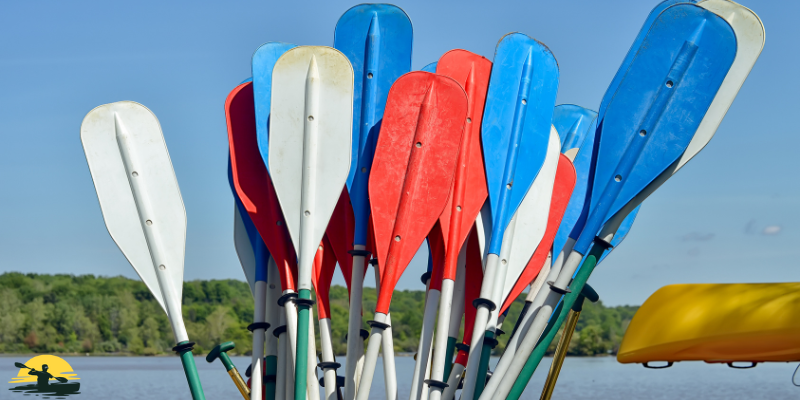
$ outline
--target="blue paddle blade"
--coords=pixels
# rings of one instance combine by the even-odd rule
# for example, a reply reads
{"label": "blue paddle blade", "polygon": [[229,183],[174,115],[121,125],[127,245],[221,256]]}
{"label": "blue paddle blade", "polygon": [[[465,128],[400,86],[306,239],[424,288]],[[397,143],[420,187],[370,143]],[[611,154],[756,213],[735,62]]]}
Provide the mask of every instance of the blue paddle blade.
{"label": "blue paddle blade", "polygon": [[350,9],[341,16],[335,28],[334,48],[340,51],[349,59],[354,71],[353,143],[351,167],[346,183],[354,210],[355,222],[355,244],[366,245],[368,216],[370,211],[368,196],[368,181],[378,134],[389,90],[397,78],[411,70],[411,59],[413,34],[411,21],[403,10],[393,5],[385,4],[361,4]]}
{"label": "blue paddle blade", "polygon": [[599,109],[599,118],[602,119],[605,113],[606,108],[611,99],[619,86],[620,82],[627,71],[643,41],[650,29],[653,23],[663,10],[677,3],[695,3],[699,0],[666,0],[657,5],[649,14],[617,72],[607,90],[603,98]]}
{"label": "blue paddle blade", "polygon": [[492,220],[493,231],[488,253],[499,254],[504,232],[506,228],[543,164],[549,138],[553,112],[558,86],[559,72],[557,63],[553,55],[545,45],[521,33],[512,33],[503,37],[497,45],[486,101],[482,125],[482,141]]}
{"label": "blue paddle blade", "polygon": [[271,103],[272,74],[274,65],[283,54],[290,49],[297,45],[279,42],[269,42],[260,46],[253,54],[251,67],[253,84],[253,90],[256,124],[257,139],[259,150],[265,165],[269,169],[268,156],[268,147],[269,141],[268,134],[269,118]]}
{"label": "blue paddle blade", "polygon": [[574,155],[573,163],[576,173],[576,183],[560,226],[553,243],[553,262],[557,257],[569,237],[576,239],[582,230],[589,207],[585,207],[586,199],[590,192],[590,180],[592,165],[592,157],[594,146],[594,133],[596,129],[596,121],[597,113],[588,109],[573,105],[559,105],[554,109],[553,123],[562,138],[561,152],[566,154],[578,152]]}
{"label": "blue paddle blade", "polygon": [[552,124],[559,134],[561,141],[561,153],[570,156],[570,150],[576,150],[580,148],[585,139],[590,133],[594,133],[596,126],[597,112],[576,105],[568,104],[562,104],[554,108]]}
{"label": "blue paddle blade", "polygon": [[436,69],[438,62],[432,62],[421,69],[421,71],[433,73],[436,73]]}
{"label": "blue paddle blade", "polygon": [[239,215],[245,228],[255,260],[255,266],[254,281],[249,283],[254,294],[255,288],[251,286],[258,281],[267,281],[267,273],[268,263],[270,256],[269,252],[258,231],[251,219],[246,209],[239,198],[236,192],[233,181],[231,164],[229,158],[228,165],[228,177],[229,183]]}
{"label": "blue paddle blade", "polygon": [[693,4],[681,3],[667,8],[655,20],[650,30],[643,40],[598,125],[595,137],[598,146],[589,217],[575,247],[577,251],[585,253],[602,225],[676,160],[682,155],[691,140],[732,64],[737,48],[735,35],[730,25],[719,16]]}

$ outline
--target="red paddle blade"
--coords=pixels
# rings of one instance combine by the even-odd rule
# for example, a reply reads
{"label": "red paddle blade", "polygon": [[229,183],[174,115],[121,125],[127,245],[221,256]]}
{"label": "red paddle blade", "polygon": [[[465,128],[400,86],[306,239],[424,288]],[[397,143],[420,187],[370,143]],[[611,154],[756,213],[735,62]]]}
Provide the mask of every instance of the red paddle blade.
{"label": "red paddle blade", "polygon": [[337,261],[327,236],[325,236],[320,244],[314,259],[313,268],[312,281],[316,294],[316,299],[318,306],[318,318],[323,319],[330,318],[330,309],[329,292]]}
{"label": "red paddle blade", "polygon": [[436,290],[441,291],[445,262],[446,251],[447,247],[441,222],[439,219],[428,234],[428,239],[432,261],[432,268],[430,282],[428,286],[428,290]]}
{"label": "red paddle blade", "polygon": [[383,268],[381,290],[376,309],[379,313],[388,313],[392,293],[400,277],[445,207],[450,190],[467,110],[466,94],[457,82],[451,78],[420,71],[405,74],[396,81],[390,90],[377,144],[369,184],[369,191],[378,263]]}
{"label": "red paddle blade", "polygon": [[576,181],[576,173],[572,163],[567,156],[561,154],[558,163],[551,201],[547,225],[544,235],[531,258],[503,304],[499,313],[503,314],[513,302],[537,276],[541,270],[546,260],[567,207]]}
{"label": "red paddle blade", "polygon": [[[457,81],[466,91],[468,102],[468,110],[454,178],[448,203],[439,218],[443,237],[447,248],[443,274],[444,279],[455,280],[458,256],[461,248],[476,218],[488,196],[488,191],[482,153],[480,130],[492,67],[492,63],[484,57],[465,50],[456,49],[445,53],[439,60],[436,69],[437,74],[447,76]],[[434,276],[436,276],[436,264],[434,264]]]}
{"label": "red paddle blade", "polygon": [[[468,346],[471,344],[476,308],[472,306],[473,301],[479,297],[483,279],[483,272],[481,250],[478,236],[477,225],[473,224],[467,240],[467,247],[465,269],[465,274],[464,323],[464,331],[462,343]],[[469,355],[468,351],[460,350],[459,351],[455,362],[465,366]]]}
{"label": "red paddle blade", "polygon": [[272,183],[258,149],[253,94],[252,81],[238,86],[228,95],[225,105],[232,175],[235,189],[249,215],[279,268],[282,290],[295,290],[297,272],[296,257],[283,218],[282,212]]}
{"label": "red paddle blade", "polygon": [[353,250],[353,243],[355,228],[355,219],[349,195],[345,187],[340,196],[326,230],[326,237],[331,246],[331,250],[334,254],[338,262],[346,283],[349,292],[350,288],[352,264],[352,257],[349,252]]}

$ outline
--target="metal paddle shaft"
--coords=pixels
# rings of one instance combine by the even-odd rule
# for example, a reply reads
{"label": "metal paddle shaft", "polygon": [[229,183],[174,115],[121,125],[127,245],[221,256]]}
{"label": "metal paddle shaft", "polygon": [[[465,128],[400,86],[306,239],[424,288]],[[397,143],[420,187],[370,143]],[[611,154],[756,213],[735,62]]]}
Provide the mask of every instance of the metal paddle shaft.
{"label": "metal paddle shaft", "polygon": [[357,355],[363,352],[363,342],[360,338],[362,308],[361,304],[364,272],[365,254],[370,206],[368,192],[368,185],[377,138],[388,94],[393,83],[402,75],[410,71],[413,33],[411,21],[402,9],[390,4],[361,4],[350,9],[341,16],[335,28],[334,47],[343,53],[350,60],[354,75],[352,161],[347,183],[355,218],[354,235],[354,248],[350,289],[350,300],[346,365],[345,400],[354,400],[356,393],[356,379]]}
{"label": "metal paddle shaft", "polygon": [[450,78],[419,71],[404,75],[394,84],[390,93],[378,143],[369,186],[377,261],[382,271],[380,290],[359,390],[357,398],[365,400],[369,397],[369,391],[380,346],[393,291],[401,275],[445,207],[450,190],[467,110],[466,94],[457,82]]}
{"label": "metal paddle shaft", "polygon": [[107,229],[114,240],[158,302],[167,313],[178,345],[173,349],[180,355],[193,398],[205,399],[191,351],[193,343],[189,341],[181,314],[181,297],[183,278],[186,219],[185,211],[175,175],[158,121],[152,112],[140,104],[128,100],[97,107],[88,113],[81,126],[81,139]]}
{"label": "metal paddle shaft", "polygon": [[334,48],[319,46],[300,46],[287,51],[275,64],[273,75],[270,127],[269,162],[272,179],[298,259],[298,328],[295,379],[295,400],[305,400],[306,383],[313,390],[318,382],[308,382],[309,311],[311,304],[312,279],[314,258],[347,178],[350,162],[352,128],[351,122],[353,87],[353,73],[348,59]]}
{"label": "metal paddle shaft", "polygon": [[[479,367],[483,336],[488,324],[490,311],[497,306],[491,299],[495,290],[495,281],[505,282],[505,275],[498,273],[500,261],[499,256],[505,231],[544,162],[550,135],[552,114],[558,85],[558,68],[554,57],[548,48],[541,43],[521,33],[512,33],[503,37],[497,45],[482,124],[482,142],[491,213],[491,239],[488,246],[488,255],[485,261],[485,272],[474,326],[469,359],[462,398],[472,400],[476,384],[482,390],[484,379],[478,379],[486,370]],[[487,339],[494,340],[493,333]]]}
{"label": "metal paddle shaft", "polygon": [[548,400],[551,398],[573,334],[578,320],[582,311],[584,300],[588,299],[592,302],[597,302],[599,297],[592,287],[587,284],[583,288],[580,294],[570,310],[567,324],[557,345],[553,359],[540,400]]}
{"label": "metal paddle shaft", "polygon": [[[638,131],[639,138],[660,137],[644,124],[658,122],[658,130],[671,132],[671,137],[662,133],[662,139],[673,139],[671,145],[660,144],[660,148],[671,151],[649,159],[644,155],[654,141],[648,142],[637,158],[651,161],[643,168],[637,168],[640,176],[632,175],[633,189],[618,188],[626,182],[624,171],[614,171],[608,167],[601,168],[602,158],[598,158],[596,183],[612,174],[614,181],[607,185],[606,192],[611,192],[616,185],[618,195],[616,199],[607,199],[605,192],[598,200],[585,230],[575,248],[585,252],[588,247],[584,235],[593,237],[597,230],[587,233],[591,222],[595,226],[605,223],[601,237],[609,240],[627,213],[660,185],[708,142],[758,55],[763,42],[763,28],[755,15],[740,6],[730,3],[730,12],[717,14],[700,7],[687,4],[674,5],[664,10],[653,23],[625,77],[621,82],[614,100],[610,102],[598,133],[601,139],[600,156],[604,156],[605,143],[612,143],[614,137],[626,118],[625,113],[644,121]],[[624,104],[634,101],[630,90],[627,96],[619,96],[626,84],[661,87],[655,91],[637,90],[650,93],[647,108],[632,115],[629,110],[623,110]],[[581,252],[573,251],[555,285],[563,285],[567,271],[570,276],[582,258]],[[733,43],[752,37],[759,38],[750,43],[742,58]],[[733,29],[720,15],[741,17],[742,22],[751,22]],[[527,382],[528,373],[541,359],[538,349],[531,358],[522,381]],[[663,60],[654,55],[653,46],[660,46]],[[643,179],[641,171],[652,168],[650,179]],[[543,330],[541,321],[532,332],[537,335]],[[576,276],[572,289],[577,291],[581,286]],[[686,118],[686,113],[699,113],[698,118]],[[636,148],[636,135],[632,135],[630,146]],[[639,60],[650,63],[649,67],[637,66]],[[630,168],[631,161],[619,162],[620,166]],[[651,74],[662,74],[661,78],[647,76]],[[551,340],[543,339],[541,343],[546,346]],[[651,67],[655,63],[662,66],[655,70]],[[674,19],[676,15],[681,15],[677,24]],[[590,263],[587,255],[583,264]],[[589,254],[599,253],[593,248]],[[653,166],[653,160],[662,165]],[[735,79],[729,79],[733,72]]]}
{"label": "metal paddle shaft", "polygon": [[446,381],[445,367],[453,358],[447,359],[448,349],[452,348],[448,343],[451,320],[450,316],[453,302],[459,255],[474,222],[485,202],[488,195],[480,137],[480,129],[492,65],[488,59],[465,50],[453,50],[444,54],[436,65],[437,74],[454,78],[464,89],[467,95],[468,104],[466,120],[450,196],[448,203],[439,219],[445,250],[441,280],[432,282],[432,288],[441,290],[438,311],[438,316],[429,384],[431,391],[430,396],[431,400],[439,400]]}

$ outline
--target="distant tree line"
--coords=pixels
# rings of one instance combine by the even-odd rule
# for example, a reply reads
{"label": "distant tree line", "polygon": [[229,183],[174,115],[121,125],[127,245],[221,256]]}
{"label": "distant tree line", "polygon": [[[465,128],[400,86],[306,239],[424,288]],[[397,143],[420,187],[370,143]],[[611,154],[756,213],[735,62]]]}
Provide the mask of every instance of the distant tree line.
{"label": "distant tree line", "polygon": [[[122,277],[23,274],[11,272],[0,275],[0,353],[71,353],[153,355],[170,354],[175,343],[167,316],[142,282]],[[183,291],[183,313],[190,339],[196,342],[195,354],[205,353],[222,341],[234,340],[237,354],[250,354],[251,338],[246,326],[252,322],[253,304],[250,289],[245,282],[235,280],[185,281]],[[600,303],[586,304],[570,347],[570,355],[596,355],[616,352],[624,332],[637,308],[632,306],[605,307]],[[394,335],[395,351],[411,353],[416,351],[423,313],[425,294],[423,290],[413,291],[395,291],[391,309]],[[330,289],[332,328],[335,353],[344,354],[346,350],[348,300],[346,287],[335,286]],[[370,320],[377,301],[375,289],[364,288],[364,322]],[[509,333],[516,322],[524,300],[524,295],[515,301],[503,325]],[[502,352],[508,334],[501,338],[496,352]]]}

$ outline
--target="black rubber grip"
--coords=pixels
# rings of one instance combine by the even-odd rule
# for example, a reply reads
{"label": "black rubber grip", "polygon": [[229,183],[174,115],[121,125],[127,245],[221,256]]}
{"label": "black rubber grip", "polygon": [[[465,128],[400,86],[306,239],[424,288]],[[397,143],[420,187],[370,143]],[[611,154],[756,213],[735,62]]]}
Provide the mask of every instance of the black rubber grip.
{"label": "black rubber grip", "polygon": [[275,382],[277,381],[277,376],[273,374],[269,375],[265,375],[263,379],[264,381],[264,383]]}
{"label": "black rubber grip", "polygon": [[552,281],[547,281],[547,283],[552,291],[562,295],[565,295],[571,292],[569,288],[565,289],[562,289],[558,287],[556,287],[554,282]]}
{"label": "black rubber grip", "polygon": [[426,285],[431,277],[432,273],[431,271],[427,271],[421,275],[421,282]]}
{"label": "black rubber grip", "polygon": [[283,326],[279,326],[274,329],[273,332],[274,337],[278,338],[281,334],[285,333],[287,329],[287,326],[285,325],[281,325]]}
{"label": "black rubber grip", "polygon": [[470,349],[470,346],[466,344],[462,343],[458,343],[456,344],[455,345],[455,349],[459,351],[463,351],[467,353],[469,353]]}
{"label": "black rubber grip", "polygon": [[354,256],[360,256],[369,257],[371,254],[371,252],[364,250],[351,250],[347,252]]}
{"label": "black rubber grip", "polygon": [[645,368],[652,369],[664,369],[673,366],[673,362],[672,361],[668,361],[666,365],[660,366],[651,366],[647,363],[649,362],[644,362],[643,365]]}
{"label": "black rubber grip", "polygon": [[377,328],[384,330],[385,330],[391,327],[389,324],[382,323],[377,321],[372,320],[367,322],[367,323],[370,327]]}
{"label": "black rubber grip", "polygon": [[424,383],[432,387],[434,387],[444,389],[450,386],[446,383],[438,380],[429,379],[425,379],[427,380],[424,380]]}
{"label": "black rubber grip", "polygon": [[282,307],[284,307],[286,302],[290,300],[291,299],[298,298],[298,294],[296,293],[289,293],[282,295],[278,300],[278,305]]}
{"label": "black rubber grip", "polygon": [[248,325],[247,329],[252,332],[257,329],[262,329],[266,330],[270,328],[270,324],[266,322],[258,322]]}
{"label": "black rubber grip", "polygon": [[372,258],[374,259],[369,260],[369,264],[373,266],[373,267],[378,265],[378,260],[376,258]]}
{"label": "black rubber grip", "polygon": [[613,248],[613,245],[609,242],[597,236],[593,239],[594,244],[604,248],[606,250]]}
{"label": "black rubber grip", "polygon": [[337,369],[341,367],[341,364],[336,362],[321,362],[317,364],[319,368],[324,370],[327,369]]}
{"label": "black rubber grip", "polygon": [[498,342],[499,343],[497,339],[493,338],[489,338],[485,337],[484,340],[484,344],[491,346],[489,347],[493,349],[497,346]]}
{"label": "black rubber grip", "polygon": [[176,346],[172,348],[172,350],[178,353],[182,352],[191,351],[192,350],[194,345],[195,345],[195,342],[187,342],[185,343],[176,345]]}
{"label": "black rubber grip", "polygon": [[483,305],[487,306],[490,310],[490,311],[494,311],[497,307],[496,307],[495,303],[488,299],[482,298],[478,298],[473,301],[473,305],[476,309]]}
{"label": "black rubber grip", "polygon": [[495,329],[496,337],[498,337],[505,334],[506,332],[503,330],[499,328],[497,328]]}
{"label": "black rubber grip", "polygon": [[298,307],[303,306],[312,307],[316,302],[314,300],[308,299],[297,298],[295,301]]}

